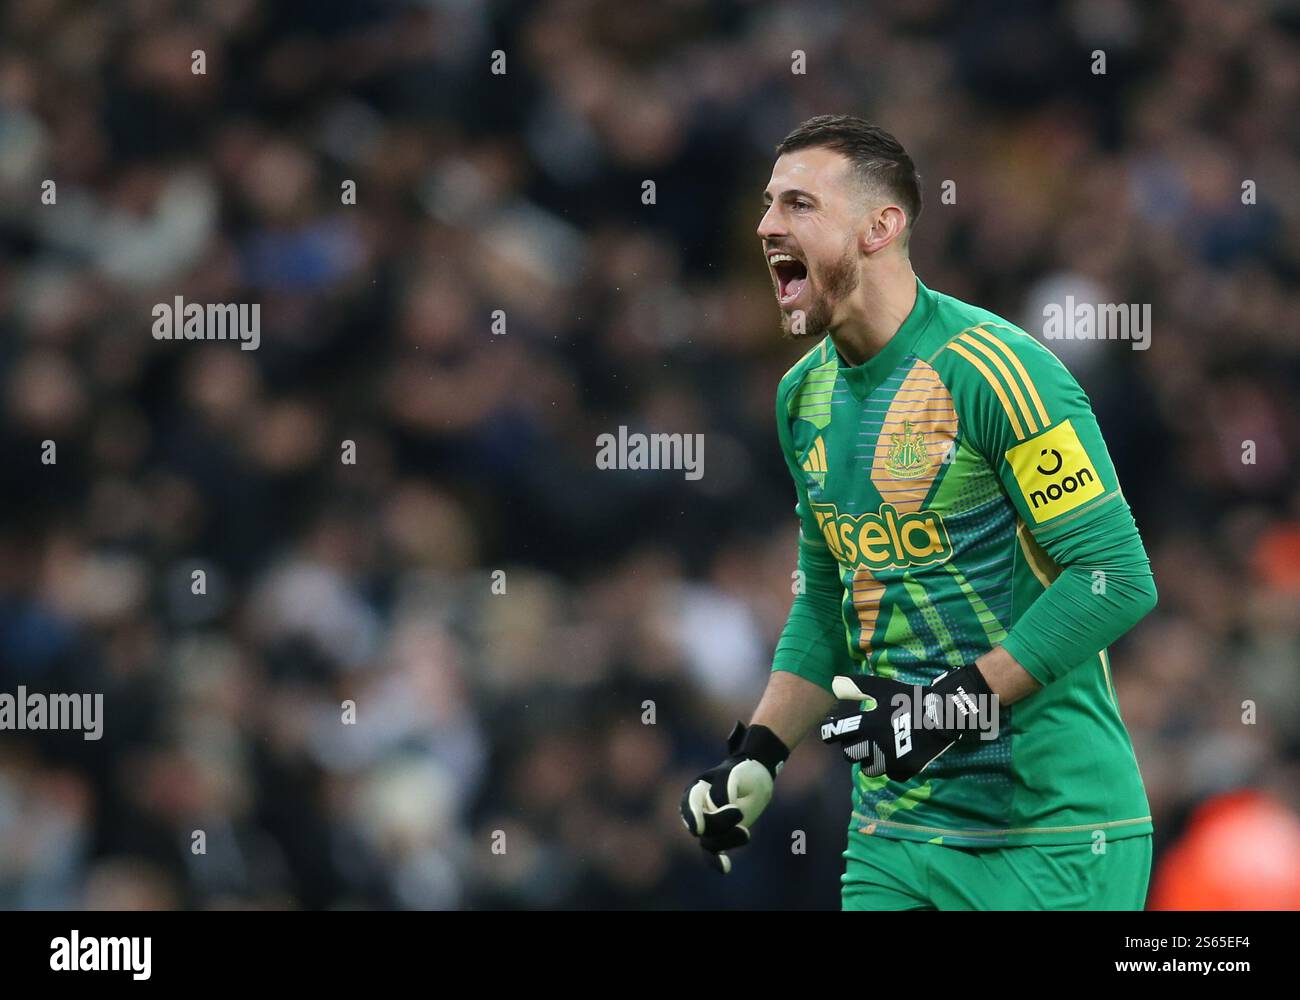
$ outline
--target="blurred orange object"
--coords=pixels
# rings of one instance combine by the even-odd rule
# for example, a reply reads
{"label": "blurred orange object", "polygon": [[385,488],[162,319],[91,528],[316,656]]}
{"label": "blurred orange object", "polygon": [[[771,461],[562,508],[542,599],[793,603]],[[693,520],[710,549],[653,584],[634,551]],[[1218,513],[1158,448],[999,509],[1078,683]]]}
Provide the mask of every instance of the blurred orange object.
{"label": "blurred orange object", "polygon": [[1253,790],[1228,793],[1209,800],[1195,812],[1184,835],[1167,853],[1156,871],[1148,907],[1153,910],[1300,910],[1300,820],[1273,797]]}
{"label": "blurred orange object", "polygon": [[1300,593],[1300,526],[1289,524],[1273,528],[1261,538],[1253,554],[1254,568],[1260,579],[1274,589]]}

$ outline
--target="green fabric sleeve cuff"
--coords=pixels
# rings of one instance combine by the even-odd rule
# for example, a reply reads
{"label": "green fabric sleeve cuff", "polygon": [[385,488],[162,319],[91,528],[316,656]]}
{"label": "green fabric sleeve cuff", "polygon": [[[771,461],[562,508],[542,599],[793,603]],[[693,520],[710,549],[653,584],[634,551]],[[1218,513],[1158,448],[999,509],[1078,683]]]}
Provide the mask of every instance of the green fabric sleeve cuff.
{"label": "green fabric sleeve cuff", "polygon": [[783,670],[800,676],[831,692],[833,677],[846,671],[847,651],[842,649],[842,628],[837,621],[833,627],[820,620],[807,602],[802,602],[802,596],[796,599],[775,651],[772,667],[773,672]]}
{"label": "green fabric sleeve cuff", "polygon": [[782,671],[794,674],[816,685],[829,693],[834,694],[832,683],[835,674],[825,672],[823,668],[812,663],[798,664],[792,661],[784,662],[776,661],[773,665],[772,672]]}
{"label": "green fabric sleeve cuff", "polygon": [[1000,645],[1015,659],[1018,664],[1040,684],[1045,686],[1055,679],[1055,675],[1035,649],[1025,642],[1016,634],[1009,634]]}

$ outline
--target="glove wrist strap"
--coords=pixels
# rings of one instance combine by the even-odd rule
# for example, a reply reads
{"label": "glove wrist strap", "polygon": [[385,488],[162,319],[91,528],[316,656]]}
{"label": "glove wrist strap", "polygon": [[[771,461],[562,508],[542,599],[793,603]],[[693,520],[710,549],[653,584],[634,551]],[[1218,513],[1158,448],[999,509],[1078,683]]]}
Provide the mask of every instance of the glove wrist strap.
{"label": "glove wrist strap", "polygon": [[745,732],[738,752],[760,762],[775,776],[790,754],[790,751],[784,744],[768,727],[761,725],[750,725]]}
{"label": "glove wrist strap", "polygon": [[940,679],[934,686],[935,691],[953,700],[955,706],[965,719],[965,724],[960,728],[954,730],[953,735],[959,740],[965,739],[977,727],[975,723],[994,694],[976,665],[971,663]]}

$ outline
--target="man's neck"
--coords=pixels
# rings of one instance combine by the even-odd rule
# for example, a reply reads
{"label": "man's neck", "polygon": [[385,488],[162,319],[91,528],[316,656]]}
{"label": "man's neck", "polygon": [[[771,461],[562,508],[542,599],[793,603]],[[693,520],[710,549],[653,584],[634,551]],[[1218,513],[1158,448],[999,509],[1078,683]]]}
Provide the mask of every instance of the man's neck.
{"label": "man's neck", "polygon": [[917,291],[916,277],[908,261],[900,261],[898,265],[879,275],[864,275],[846,304],[846,317],[830,330],[831,338],[840,355],[849,366],[858,366],[878,354],[895,335],[915,306]]}

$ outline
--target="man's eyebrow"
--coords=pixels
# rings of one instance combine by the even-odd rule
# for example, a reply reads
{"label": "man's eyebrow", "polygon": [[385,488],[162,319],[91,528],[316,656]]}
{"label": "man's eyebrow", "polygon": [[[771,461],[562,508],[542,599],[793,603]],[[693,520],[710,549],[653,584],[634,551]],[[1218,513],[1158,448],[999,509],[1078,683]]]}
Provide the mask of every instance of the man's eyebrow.
{"label": "man's eyebrow", "polygon": [[[817,197],[809,192],[800,189],[788,189],[781,192],[781,197],[787,201],[797,197],[803,197],[815,202],[817,201]],[[772,196],[769,191],[765,190],[763,194],[764,202],[769,204],[772,200]]]}

